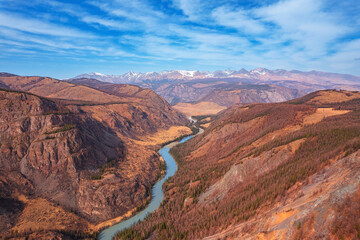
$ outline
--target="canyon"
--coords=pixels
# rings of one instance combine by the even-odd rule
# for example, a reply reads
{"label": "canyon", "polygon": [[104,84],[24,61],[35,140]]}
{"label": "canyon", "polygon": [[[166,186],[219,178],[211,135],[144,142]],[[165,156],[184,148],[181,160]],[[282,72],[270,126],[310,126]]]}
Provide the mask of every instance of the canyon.
{"label": "canyon", "polygon": [[279,103],[235,105],[204,121],[210,121],[204,133],[181,145],[176,146],[171,151],[179,166],[178,173],[165,186],[165,198],[163,206],[143,222],[118,234],[116,239],[141,238],[228,239],[356,239],[359,233],[359,175],[360,123],[359,118],[360,92],[326,90],[308,94],[301,98]]}
{"label": "canyon", "polygon": [[[34,234],[39,237],[46,233],[70,235],[77,231],[90,234],[105,226],[104,222],[123,215],[146,203],[150,197],[150,190],[161,174],[162,162],[157,151],[161,145],[180,136],[191,133],[186,117],[176,111],[163,99],[150,90],[130,85],[119,85],[110,92],[89,87],[85,85],[65,82],[50,78],[38,77],[24,77],[1,73],[0,80],[2,88],[0,92],[1,116],[1,203],[1,231]],[[41,205],[41,213],[36,213]],[[57,212],[64,217],[57,217]]]}
{"label": "canyon", "polygon": [[6,238],[55,239],[95,239],[101,230],[130,217],[145,208],[150,203],[152,186],[164,175],[166,167],[158,152],[163,145],[195,132],[189,120],[196,120],[195,126],[203,128],[204,132],[182,144],[172,147],[170,152],[178,164],[178,172],[164,183],[164,199],[159,208],[140,223],[117,234],[114,239],[273,239],[354,238],[359,235],[358,225],[359,201],[360,92],[344,90],[322,90],[309,93],[304,89],[293,89],[279,85],[246,83],[235,80],[230,84],[218,80],[201,82],[189,78],[189,86],[204,90],[210,86],[214,88],[197,100],[186,101],[190,95],[171,106],[167,101],[152,90],[133,85],[112,83],[86,78],[59,80],[47,77],[26,77],[5,73],[0,73],[0,130],[0,230]]}

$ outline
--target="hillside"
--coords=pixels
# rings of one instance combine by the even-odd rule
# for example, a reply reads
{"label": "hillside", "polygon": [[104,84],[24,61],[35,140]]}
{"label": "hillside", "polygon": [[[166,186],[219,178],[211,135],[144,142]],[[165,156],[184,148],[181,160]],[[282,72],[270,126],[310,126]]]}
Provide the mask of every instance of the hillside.
{"label": "hillside", "polygon": [[[49,78],[2,75],[0,81],[1,85],[13,90],[0,89],[0,127],[1,131],[0,138],[1,193],[0,228],[1,232],[14,231],[23,232],[42,231],[68,235],[73,231],[97,230],[100,223],[132,212],[145,203],[149,197],[149,190],[159,176],[162,163],[157,152],[161,144],[191,132],[185,125],[188,121],[184,116],[172,109],[170,105],[151,90],[129,85],[117,85],[112,89],[117,92],[108,92],[91,87],[61,81]],[[62,217],[54,217],[54,212],[58,212]],[[44,206],[40,212],[39,206]]]}
{"label": "hillside", "polygon": [[[281,102],[296,98],[303,95],[302,92],[284,87],[272,85],[238,84],[240,83],[226,84],[221,83],[219,84],[201,84],[196,83],[191,86],[196,90],[191,90],[189,83],[187,88],[179,88],[182,90],[177,90],[169,88],[168,90],[170,94],[175,95],[180,91],[184,91],[181,94],[182,98],[178,101],[185,101],[193,95],[196,102],[187,103],[183,102],[176,103],[173,107],[177,110],[188,116],[203,115],[213,115],[235,104],[262,103],[266,103]],[[189,91],[192,95],[185,94]],[[163,96],[165,94],[160,92]]]}
{"label": "hillside", "polygon": [[200,99],[200,101],[214,102],[222,106],[230,107],[235,104],[260,103],[268,103],[281,102],[293,99],[304,95],[303,93],[296,90],[278,86],[272,85],[261,85],[243,84],[237,87],[231,86],[227,88],[223,89],[217,89],[213,91],[209,94]]}
{"label": "hillside", "polygon": [[43,97],[60,100],[65,104],[70,106],[75,105],[85,112],[91,113],[94,117],[125,135],[133,137],[137,135],[151,134],[156,132],[158,128],[168,128],[173,125],[185,124],[186,120],[184,116],[173,110],[169,104],[151,90],[142,88],[132,85],[113,84],[109,89],[105,85],[101,89],[89,84],[76,84],[45,77],[0,76],[0,83],[10,89],[29,92]]}
{"label": "hillside", "polygon": [[228,107],[240,103],[248,103],[261,102],[265,103],[270,102],[280,102],[296,98],[304,95],[303,92],[285,87],[265,84],[252,84],[240,79],[236,80],[232,79],[231,81],[223,80],[214,81],[212,80],[203,80],[199,81],[195,80],[187,83],[182,83],[167,85],[162,85],[154,90],[172,104],[180,102],[200,102],[202,101],[215,103],[219,105]]}
{"label": "hillside", "polygon": [[177,160],[179,167],[178,173],[165,187],[166,191],[164,205],[144,222],[119,234],[118,238],[146,237],[168,239],[184,238],[191,239],[201,238],[212,239],[318,239],[326,237],[333,239],[354,239],[358,236],[360,191],[360,184],[358,180],[360,173],[360,117],[359,113],[360,93],[356,92],[327,90],[316,92],[288,102],[263,104],[252,104],[245,106],[233,106],[217,115],[204,133],[171,150]]}
{"label": "hillside", "polygon": [[[114,194],[114,188],[108,185],[103,187],[103,194],[93,189],[93,182],[89,180],[93,175],[98,173],[100,167],[105,166],[110,163],[115,165],[125,160],[125,144],[117,137],[115,133],[97,121],[77,111],[70,111],[64,106],[47,99],[25,93],[12,92],[1,90],[0,94],[1,116],[1,153],[0,157],[1,177],[1,197],[10,203],[18,204],[19,208],[12,209],[10,204],[2,205],[2,216],[1,227],[2,231],[12,227],[23,231],[21,224],[13,218],[17,216],[28,223],[35,220],[23,215],[37,205],[26,202],[47,201],[40,198],[45,198],[60,205],[69,211],[79,212],[81,216],[89,218],[93,217],[91,212],[95,210],[88,207],[81,200],[90,195],[94,196],[87,202],[99,207],[95,209],[103,214],[108,214],[112,212],[110,204],[100,204],[105,198]],[[80,226],[68,224],[69,230]],[[47,215],[38,215],[37,217],[46,219]],[[122,183],[118,180],[114,182],[115,186]],[[54,225],[62,223],[55,219]],[[87,227],[89,221],[82,220]],[[122,212],[114,209],[118,215]],[[75,222],[79,217],[73,216]]]}

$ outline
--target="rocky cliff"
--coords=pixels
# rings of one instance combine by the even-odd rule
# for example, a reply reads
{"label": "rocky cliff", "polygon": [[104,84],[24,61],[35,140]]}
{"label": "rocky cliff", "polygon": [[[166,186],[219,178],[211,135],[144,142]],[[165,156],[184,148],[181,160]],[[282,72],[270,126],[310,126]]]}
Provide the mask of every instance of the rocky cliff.
{"label": "rocky cliff", "polygon": [[[109,219],[118,217],[133,210],[146,202],[149,197],[151,187],[159,177],[161,161],[156,151],[162,142],[169,141],[169,137],[177,138],[181,132],[174,129],[176,125],[184,125],[188,122],[184,116],[172,109],[170,105],[152,91],[133,86],[114,86],[117,92],[103,91],[92,87],[64,82],[49,78],[7,76],[0,76],[0,82],[9,89],[0,90],[0,130],[0,156],[1,206],[0,214],[2,231],[32,232],[37,225],[44,230],[68,231],[77,230],[85,231],[98,229],[95,225]],[[163,134],[170,129],[172,134],[167,134],[166,138],[149,143],[146,136],[151,136],[160,132]],[[45,210],[38,214],[34,213],[39,205],[43,205]],[[55,212],[63,213],[64,218],[53,218]]]}
{"label": "rocky cliff", "polygon": [[[85,216],[91,219],[91,213],[80,201],[93,187],[86,183],[92,175],[97,172],[100,167],[110,162],[117,164],[124,160],[124,144],[113,131],[90,117],[77,111],[71,111],[64,106],[53,101],[30,94],[0,90],[0,97],[1,111],[0,115],[1,123],[1,148],[0,163],[2,180],[9,188],[1,189],[13,193],[9,195],[2,193],[3,197],[10,197],[16,199],[20,194],[44,197],[63,206],[69,210],[81,212]],[[93,201],[100,203],[107,195],[95,194]],[[109,211],[104,205],[102,211]],[[80,191],[81,188],[87,188],[87,191]]]}

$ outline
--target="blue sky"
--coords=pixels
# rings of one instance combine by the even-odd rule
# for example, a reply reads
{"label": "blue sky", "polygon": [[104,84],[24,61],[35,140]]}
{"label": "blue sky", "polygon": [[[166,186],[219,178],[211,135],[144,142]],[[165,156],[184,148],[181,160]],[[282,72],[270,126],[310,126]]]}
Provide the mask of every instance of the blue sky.
{"label": "blue sky", "polygon": [[36,0],[0,0],[0,70],[22,75],[36,75],[66,78],[87,72],[99,72],[107,74],[121,74],[131,70],[139,72],[156,71],[177,69],[211,71],[215,70],[265,67],[271,69],[280,69],[317,70],[360,75],[360,0],[283,0],[279,1],[265,0],[248,1],[244,0],[155,0],[151,1],[143,0],[76,1]]}

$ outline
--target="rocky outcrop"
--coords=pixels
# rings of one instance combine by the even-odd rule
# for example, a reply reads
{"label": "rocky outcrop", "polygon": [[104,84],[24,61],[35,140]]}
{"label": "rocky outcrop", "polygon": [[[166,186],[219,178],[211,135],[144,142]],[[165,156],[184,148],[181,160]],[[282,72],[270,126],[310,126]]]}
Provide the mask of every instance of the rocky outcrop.
{"label": "rocky outcrop", "polygon": [[250,180],[254,177],[258,177],[271,171],[275,169],[290,159],[298,148],[303,143],[305,139],[301,139],[290,143],[270,150],[263,153],[259,156],[255,157],[249,157],[243,158],[241,162],[237,164],[232,165],[230,169],[221,179],[211,186],[203,193],[199,197],[199,202],[202,204],[207,204],[221,200],[225,198],[228,193],[232,190],[238,185],[248,180]]}
{"label": "rocky outcrop", "polygon": [[[23,176],[18,180],[13,181],[22,186],[21,181],[28,182],[28,189],[16,188],[12,189],[26,194],[29,192],[39,196],[43,196],[70,209],[89,215],[79,202],[86,190],[79,191],[80,187],[91,189],[90,184],[85,184],[94,172],[98,172],[100,167],[110,162],[118,163],[124,160],[124,144],[112,131],[87,115],[69,111],[63,106],[49,100],[25,93],[0,91],[1,118],[1,148],[0,163],[2,176],[14,174],[14,176]],[[94,201],[100,201],[96,197]]]}
{"label": "rocky outcrop", "polygon": [[286,198],[276,204],[277,206],[257,216],[250,221],[232,226],[220,233],[204,238],[208,240],[215,239],[280,239],[284,238],[289,239],[337,239],[339,235],[351,239],[355,239],[358,234],[358,230],[350,225],[357,225],[358,219],[360,192],[359,173],[360,165],[360,153],[359,151],[349,156],[339,159],[332,165],[320,173],[310,176],[308,181],[302,184],[298,184],[289,190]]}
{"label": "rocky outcrop", "polygon": [[186,124],[187,120],[183,115],[176,111],[161,97],[156,94],[153,90],[140,88],[140,87],[132,85],[116,84],[105,83],[92,79],[77,79],[69,81],[73,84],[85,86],[93,88],[121,99],[121,102],[115,102],[107,105],[85,106],[81,107],[81,109],[92,114],[107,124],[113,129],[122,133],[122,135],[129,136],[133,138],[151,133],[155,133],[159,128],[167,128],[173,125]]}

